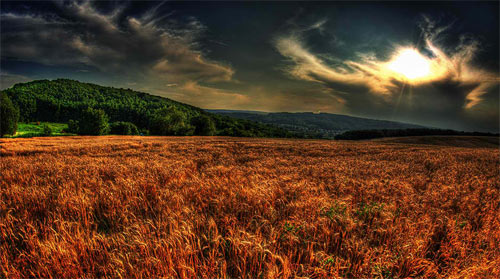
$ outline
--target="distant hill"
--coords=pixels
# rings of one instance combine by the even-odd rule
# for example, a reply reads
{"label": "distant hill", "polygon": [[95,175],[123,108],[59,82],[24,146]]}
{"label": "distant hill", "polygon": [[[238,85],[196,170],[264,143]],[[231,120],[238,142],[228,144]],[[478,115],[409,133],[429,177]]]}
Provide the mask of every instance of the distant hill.
{"label": "distant hill", "polygon": [[20,110],[20,122],[40,121],[66,123],[70,120],[80,119],[83,112],[89,107],[104,110],[111,122],[124,121],[133,123],[142,130],[148,132],[157,116],[166,112],[174,112],[176,123],[181,123],[182,129],[178,129],[175,135],[187,135],[194,133],[193,120],[202,115],[208,117],[215,125],[215,135],[258,137],[295,137],[296,135],[284,129],[248,120],[232,118],[228,115],[213,114],[196,107],[166,98],[128,89],[108,87],[66,79],[58,79],[54,80],[40,80],[17,84],[10,88],[3,90]]}
{"label": "distant hill", "polygon": [[208,111],[212,113],[222,114],[227,113],[245,113],[263,115],[267,115],[270,113],[268,112],[257,111],[247,110],[234,110],[216,109],[209,109],[205,110]]}
{"label": "distant hill", "polygon": [[250,120],[268,124],[272,124],[298,133],[304,133],[310,137],[319,138],[331,138],[346,131],[357,130],[394,129],[423,128],[423,126],[412,124],[391,121],[370,119],[337,114],[304,112],[302,113],[290,113],[286,112],[272,113],[249,111],[223,110],[206,110],[213,113],[230,116],[236,118]]}

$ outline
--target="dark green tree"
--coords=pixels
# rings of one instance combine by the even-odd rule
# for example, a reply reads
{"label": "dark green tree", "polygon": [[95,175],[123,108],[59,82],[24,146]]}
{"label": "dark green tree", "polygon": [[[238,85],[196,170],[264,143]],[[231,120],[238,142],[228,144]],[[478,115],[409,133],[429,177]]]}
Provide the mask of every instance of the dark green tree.
{"label": "dark green tree", "polygon": [[82,116],[79,122],[79,134],[86,135],[102,135],[107,134],[109,130],[108,117],[104,111],[100,109],[94,109],[89,107],[82,112]]}
{"label": "dark green tree", "polygon": [[9,134],[15,134],[17,128],[17,124],[19,117],[19,111],[13,104],[9,98],[6,93],[2,92],[0,94],[0,111],[1,109],[0,118],[0,135],[3,136]]}
{"label": "dark green tree", "polygon": [[128,122],[118,121],[120,122],[115,122],[111,123],[110,128],[110,132],[111,134],[120,135],[138,135],[139,133],[137,126],[132,123]]}
{"label": "dark green tree", "polygon": [[216,131],[216,127],[214,122],[209,116],[201,114],[202,115],[197,116],[192,119],[191,124],[195,127],[194,134],[196,135],[207,136],[211,136],[215,135]]}
{"label": "dark green tree", "polygon": [[52,135],[53,131],[52,127],[51,126],[47,124],[43,124],[43,134],[44,136],[48,136]]}
{"label": "dark green tree", "polygon": [[151,124],[150,133],[154,135],[159,135],[168,136],[175,135],[179,136],[192,135],[194,131],[194,127],[188,123],[185,115],[181,112],[174,108],[162,108],[157,111],[152,119]]}
{"label": "dark green tree", "polygon": [[79,133],[79,121],[71,119],[68,122],[68,127],[67,132],[77,134]]}

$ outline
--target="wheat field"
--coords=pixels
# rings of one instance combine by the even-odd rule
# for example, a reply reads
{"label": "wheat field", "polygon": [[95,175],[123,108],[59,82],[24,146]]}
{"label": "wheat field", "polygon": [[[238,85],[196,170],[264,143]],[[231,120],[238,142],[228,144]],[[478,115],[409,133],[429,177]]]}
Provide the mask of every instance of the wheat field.
{"label": "wheat field", "polygon": [[108,136],[104,137],[62,137],[1,139],[0,226],[0,278],[351,278],[500,278],[500,168],[498,148],[468,148],[373,141],[353,142],[311,140],[256,139],[208,137],[142,137]]}

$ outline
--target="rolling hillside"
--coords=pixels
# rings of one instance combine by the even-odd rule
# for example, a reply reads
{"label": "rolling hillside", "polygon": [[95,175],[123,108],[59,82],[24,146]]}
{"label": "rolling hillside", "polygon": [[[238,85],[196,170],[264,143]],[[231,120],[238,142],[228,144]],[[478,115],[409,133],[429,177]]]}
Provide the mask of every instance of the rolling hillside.
{"label": "rolling hillside", "polygon": [[273,124],[291,131],[303,133],[310,135],[317,138],[332,138],[336,135],[346,131],[355,130],[396,129],[423,128],[423,126],[412,124],[397,122],[371,119],[355,117],[344,115],[325,113],[314,113],[310,112],[296,113],[281,112],[277,113],[269,113],[249,111],[221,110],[207,110],[210,112],[242,119],[250,120],[268,124]]}
{"label": "rolling hillside", "polygon": [[66,123],[70,120],[79,120],[86,108],[102,109],[107,115],[110,122],[125,121],[133,123],[143,131],[148,133],[158,116],[163,117],[165,112],[175,116],[175,120],[182,128],[174,135],[189,135],[193,130],[193,120],[201,115],[208,117],[215,125],[215,135],[254,137],[293,137],[298,136],[281,128],[251,121],[242,119],[236,119],[226,115],[213,114],[196,107],[166,98],[128,89],[108,87],[66,79],[58,79],[54,80],[41,80],[17,84],[10,88],[3,90],[20,110],[20,122],[31,122],[36,121]]}

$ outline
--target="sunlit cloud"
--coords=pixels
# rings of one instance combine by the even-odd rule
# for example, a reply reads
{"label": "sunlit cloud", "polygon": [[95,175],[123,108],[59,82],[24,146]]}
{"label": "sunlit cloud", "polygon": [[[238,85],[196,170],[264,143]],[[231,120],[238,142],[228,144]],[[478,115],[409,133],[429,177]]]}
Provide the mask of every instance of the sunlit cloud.
{"label": "sunlit cloud", "polygon": [[292,65],[284,69],[293,77],[304,80],[322,83],[329,87],[331,83],[347,84],[367,88],[372,94],[386,97],[399,96],[402,86],[421,86],[447,80],[455,82],[473,88],[466,94],[464,108],[469,109],[479,104],[486,93],[500,81],[498,73],[494,73],[474,67],[471,62],[479,50],[479,44],[476,40],[464,41],[452,52],[447,54],[435,42],[441,33],[446,31],[446,27],[436,27],[431,20],[425,18],[426,25],[422,28],[425,44],[424,48],[432,55],[423,54],[416,46],[408,45],[388,45],[387,49],[394,49],[393,53],[388,60],[380,60],[369,54],[359,53],[357,60],[342,60],[338,65],[330,65],[318,55],[310,51],[300,37],[295,34],[281,37],[275,41],[275,46],[280,53],[291,61]]}

